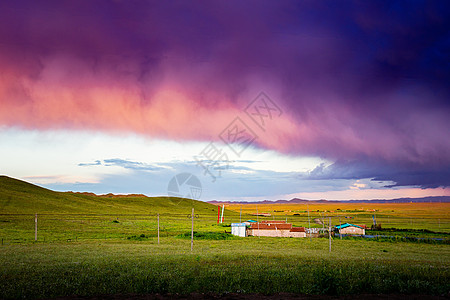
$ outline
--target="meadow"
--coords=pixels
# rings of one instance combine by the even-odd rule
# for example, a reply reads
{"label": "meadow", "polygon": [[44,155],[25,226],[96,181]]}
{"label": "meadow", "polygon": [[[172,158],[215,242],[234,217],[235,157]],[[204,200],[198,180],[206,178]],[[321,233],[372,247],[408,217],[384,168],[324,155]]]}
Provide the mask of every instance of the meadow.
{"label": "meadow", "polygon": [[427,294],[445,295],[449,290],[449,245],[430,245],[337,240],[333,242],[333,252],[328,252],[328,241],[323,239],[234,238],[229,240],[195,240],[192,253],[189,239],[163,237],[158,244],[155,238],[139,241],[127,241],[113,240],[101,241],[38,243],[2,246],[0,251],[1,269],[0,298],[48,298],[66,295],[83,295],[171,293],[188,294],[193,292],[218,293],[256,293],[271,294],[282,292],[335,295],[376,293]]}
{"label": "meadow", "polygon": [[[217,224],[217,207],[203,202],[177,198],[132,196],[99,196],[83,194],[53,192],[10,178],[0,177],[0,236],[2,243],[0,250],[0,299],[23,298],[37,299],[76,295],[85,296],[123,294],[166,294],[213,293],[220,295],[231,293],[247,294],[251,293],[272,294],[283,292],[312,295],[407,294],[441,295],[450,292],[450,245],[446,243],[407,242],[400,240],[369,240],[333,237],[331,253],[327,238],[275,238],[253,237],[241,238],[228,235],[230,223],[250,219],[286,219],[295,225],[308,227],[308,209],[304,206],[258,206],[258,211],[272,214],[265,217],[253,215],[255,207],[243,205],[232,205],[226,207],[224,224]],[[422,204],[361,206],[343,205],[308,205],[311,220],[332,214],[333,226],[340,217],[358,224],[372,221],[372,214],[376,212],[378,221],[388,219],[398,229],[431,229],[439,233],[421,232],[404,232],[426,237],[435,234],[448,239],[449,230],[448,203]],[[195,212],[194,227],[196,235],[192,252],[190,238],[192,206]],[[35,214],[38,215],[38,234],[35,242]],[[310,226],[323,227],[312,221]],[[158,244],[158,213],[160,236]],[[413,215],[415,222],[410,228]]]}
{"label": "meadow", "polygon": [[316,203],[308,204],[248,204],[244,205],[236,204],[227,204],[226,209],[236,212],[241,212],[247,214],[266,213],[272,216],[268,218],[285,219],[300,226],[308,226],[308,209],[311,222],[311,227],[320,227],[311,220],[331,217],[332,225],[348,222],[354,224],[364,224],[370,227],[373,223],[374,216],[377,224],[381,224],[382,228],[417,229],[425,229],[438,232],[450,233],[450,203],[338,203],[330,202],[332,203],[320,204]]}

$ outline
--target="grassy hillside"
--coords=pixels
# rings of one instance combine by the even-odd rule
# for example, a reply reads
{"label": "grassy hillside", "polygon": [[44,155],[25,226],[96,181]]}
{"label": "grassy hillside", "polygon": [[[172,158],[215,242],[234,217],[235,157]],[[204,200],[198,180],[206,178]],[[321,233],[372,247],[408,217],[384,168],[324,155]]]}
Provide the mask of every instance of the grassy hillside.
{"label": "grassy hillside", "polygon": [[193,206],[196,213],[211,214],[217,213],[217,207],[204,202],[187,199],[168,197],[147,197],[139,195],[133,196],[98,196],[91,194],[86,194],[66,192],[56,192],[19,180],[4,176],[0,176],[0,213],[5,214],[32,214],[36,213],[41,214],[54,214],[58,213],[67,214],[144,214],[167,213],[181,213],[186,214],[190,212]]}
{"label": "grassy hillside", "polygon": [[[203,202],[189,199],[170,197],[148,197],[141,195],[110,195],[99,196],[87,193],[57,192],[42,188],[26,182],[0,175],[0,237],[4,243],[18,243],[34,241],[35,221],[34,215],[38,214],[38,241],[84,240],[99,239],[126,239],[142,235],[149,237],[157,237],[157,214],[160,214],[160,236],[172,236],[189,231],[191,227],[190,215],[193,207],[196,215],[195,222],[195,230],[214,231],[219,231],[223,232],[226,228],[216,224],[217,218],[217,206]],[[239,221],[239,214],[228,210],[225,215],[225,221],[230,222],[232,218]]]}

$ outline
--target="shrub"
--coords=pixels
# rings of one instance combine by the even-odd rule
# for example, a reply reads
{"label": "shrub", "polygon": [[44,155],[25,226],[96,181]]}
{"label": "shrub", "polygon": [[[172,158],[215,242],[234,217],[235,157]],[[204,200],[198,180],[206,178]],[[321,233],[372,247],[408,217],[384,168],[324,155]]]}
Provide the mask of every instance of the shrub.
{"label": "shrub", "polygon": [[[225,240],[237,238],[235,236],[229,233],[221,232],[198,232],[194,231],[194,239],[211,240]],[[190,239],[191,237],[191,232],[187,232],[177,236],[177,237],[182,238],[186,238]]]}

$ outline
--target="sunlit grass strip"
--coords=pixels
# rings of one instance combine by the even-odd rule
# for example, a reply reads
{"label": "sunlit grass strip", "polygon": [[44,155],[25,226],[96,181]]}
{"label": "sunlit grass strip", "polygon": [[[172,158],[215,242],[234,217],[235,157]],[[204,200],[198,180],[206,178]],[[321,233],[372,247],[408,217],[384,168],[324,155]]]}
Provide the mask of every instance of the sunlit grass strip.
{"label": "sunlit grass strip", "polygon": [[403,293],[442,294],[447,292],[450,287],[448,283],[449,275],[448,269],[429,266],[407,266],[390,262],[324,262],[307,260],[295,261],[286,257],[267,257],[253,256],[231,257],[223,255],[215,258],[195,256],[179,257],[165,256],[146,261],[120,260],[99,261],[95,264],[79,262],[34,268],[23,268],[3,273],[0,285],[2,298],[32,298],[53,297],[65,295],[92,295],[126,293],[176,293],[185,294],[195,292],[203,292],[226,293],[230,292],[245,293],[260,293],[269,294],[283,292],[310,294],[327,294],[336,295],[370,293]]}
{"label": "sunlit grass strip", "polygon": [[0,250],[0,298],[44,298],[68,295],[91,295],[125,293],[178,293],[205,292],[224,293],[231,292],[268,294],[282,292],[313,294],[408,293],[433,294],[445,294],[450,288],[450,264],[448,258],[448,245],[415,244],[355,241],[349,240],[333,241],[333,253],[328,253],[327,240],[317,239],[310,242],[306,239],[240,238],[229,240],[195,240],[194,253],[190,252],[189,241],[181,238],[163,238],[159,246],[155,240],[103,242],[37,244],[3,246]]}

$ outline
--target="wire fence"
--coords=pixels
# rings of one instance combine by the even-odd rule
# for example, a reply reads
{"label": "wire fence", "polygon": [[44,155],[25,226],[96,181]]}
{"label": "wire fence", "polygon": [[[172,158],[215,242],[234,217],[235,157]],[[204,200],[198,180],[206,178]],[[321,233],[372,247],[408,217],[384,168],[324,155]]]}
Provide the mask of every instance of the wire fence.
{"label": "wire fence", "polygon": [[[192,215],[187,213],[118,214],[60,214],[45,213],[36,215],[28,214],[0,214],[0,237],[3,244],[38,242],[98,240],[119,239],[135,240],[155,239],[159,236],[163,238],[183,234],[192,231]],[[213,213],[194,213],[194,231],[231,232],[230,224],[245,221],[251,219],[256,221],[271,220],[283,220],[296,226],[303,227],[328,228],[330,216],[332,226],[348,222],[354,224],[366,224],[370,228],[372,220],[370,215],[362,216],[331,215],[327,216],[323,214],[312,212],[310,216],[297,214],[285,215],[241,215],[228,212],[225,216],[224,223],[218,224],[218,215]],[[450,233],[450,219],[445,216],[441,218],[431,217],[421,218],[405,216],[383,216],[375,220],[385,228],[404,228],[421,230],[426,229],[447,234]]]}
{"label": "wire fence", "polygon": [[[2,243],[23,243],[36,241],[40,242],[63,241],[73,241],[88,240],[153,238],[158,236],[158,214],[40,214],[36,215],[24,214],[4,214],[0,216],[0,238],[2,238]],[[191,230],[191,215],[187,214],[166,214],[159,214],[159,234],[161,237],[172,236],[187,232]],[[218,230],[225,227],[214,225],[217,220],[217,216],[211,215],[204,215],[194,214],[194,223],[199,231],[206,226]]]}

